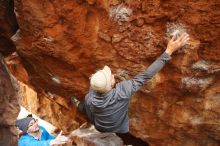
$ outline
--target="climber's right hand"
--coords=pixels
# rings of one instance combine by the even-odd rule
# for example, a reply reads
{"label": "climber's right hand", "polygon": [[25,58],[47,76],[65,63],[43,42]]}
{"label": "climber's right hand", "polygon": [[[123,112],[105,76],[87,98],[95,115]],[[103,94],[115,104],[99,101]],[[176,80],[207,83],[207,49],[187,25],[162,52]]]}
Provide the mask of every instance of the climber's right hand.
{"label": "climber's right hand", "polygon": [[189,35],[186,33],[182,33],[179,37],[175,36],[171,37],[173,38],[168,42],[167,48],[165,52],[170,55],[172,55],[172,53],[179,49],[185,45],[186,45],[189,40]]}
{"label": "climber's right hand", "polygon": [[55,139],[50,141],[50,146],[53,146],[65,144],[69,142],[69,138],[67,138],[67,137],[62,135],[62,130]]}

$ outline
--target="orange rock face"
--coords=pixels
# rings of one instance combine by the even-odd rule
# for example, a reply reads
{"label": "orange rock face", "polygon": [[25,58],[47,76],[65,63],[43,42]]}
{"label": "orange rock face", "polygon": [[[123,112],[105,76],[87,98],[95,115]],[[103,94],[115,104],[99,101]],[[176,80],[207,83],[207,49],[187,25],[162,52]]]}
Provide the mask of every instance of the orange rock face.
{"label": "orange rock face", "polygon": [[[180,28],[184,28],[191,38],[190,44],[172,56],[172,60],[167,64],[163,70],[159,73],[138,92],[132,99],[130,106],[130,133],[153,146],[167,145],[180,146],[185,145],[189,146],[218,145],[220,138],[220,119],[219,115],[220,97],[220,80],[219,76],[220,70],[220,3],[218,0],[208,1],[161,1],[157,0],[153,1],[137,1],[125,0],[123,3],[118,0],[91,0],[63,1],[15,0],[15,10],[20,30],[12,37],[17,47],[17,52],[26,68],[32,84],[40,95],[43,93],[64,97],[59,103],[66,105],[66,111],[58,108],[53,111],[60,111],[61,115],[55,114],[56,116],[65,115],[64,118],[70,120],[60,120],[59,124],[61,128],[67,126],[69,121],[78,121],[76,114],[76,110],[69,103],[69,96],[76,95],[82,100],[89,87],[89,76],[104,65],[109,65],[112,69],[112,71],[127,78],[131,78],[139,72],[144,70],[149,64],[165,50],[168,36]],[[40,108],[46,108],[49,102],[42,103],[46,100],[41,100]],[[45,117],[47,112],[45,109]]]}
{"label": "orange rock face", "polygon": [[0,29],[0,53],[4,55],[5,56],[9,55],[16,50],[15,46],[11,39],[10,38],[16,31],[18,29],[18,25],[17,24],[15,15],[13,11],[14,7],[13,0],[8,0],[6,1],[0,1],[1,10],[0,11],[0,24],[1,22]]}
{"label": "orange rock face", "polygon": [[15,81],[10,75],[10,74],[7,69],[5,62],[2,55],[0,53],[0,105],[1,103],[0,110],[0,116],[1,114],[0,123],[0,145],[3,146],[8,146],[17,145],[17,131],[15,126],[15,122],[16,118],[17,117],[19,112],[18,95],[16,91],[17,85]]}

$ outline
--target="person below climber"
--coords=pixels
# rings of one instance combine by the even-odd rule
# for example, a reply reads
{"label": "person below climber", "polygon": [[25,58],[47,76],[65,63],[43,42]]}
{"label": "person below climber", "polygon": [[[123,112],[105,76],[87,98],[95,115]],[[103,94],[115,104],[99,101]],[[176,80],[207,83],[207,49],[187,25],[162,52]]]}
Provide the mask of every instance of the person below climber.
{"label": "person below climber", "polygon": [[62,135],[62,130],[60,133],[57,137],[55,137],[49,134],[44,127],[38,125],[38,120],[33,118],[32,116],[28,116],[28,117],[22,119],[18,119],[16,122],[16,125],[22,132],[21,136],[19,137],[18,146],[52,146],[64,144],[68,142],[69,142],[69,139],[67,137],[63,136]]}
{"label": "person below climber", "polygon": [[120,82],[116,84],[114,75],[111,73],[111,69],[107,66],[93,74],[90,79],[90,89],[89,93],[85,97],[85,102],[80,102],[75,96],[71,97],[72,102],[76,105],[81,112],[86,113],[89,119],[98,131],[103,132],[125,133],[129,132],[128,107],[131,96],[138,90],[139,90],[144,83],[149,80],[164,67],[165,64],[171,59],[171,55],[177,50],[187,44],[189,38],[189,34],[183,33],[178,37],[174,36],[168,43],[167,47],[164,53],[151,64],[145,71],[140,73],[133,78],[129,80],[125,80]]}

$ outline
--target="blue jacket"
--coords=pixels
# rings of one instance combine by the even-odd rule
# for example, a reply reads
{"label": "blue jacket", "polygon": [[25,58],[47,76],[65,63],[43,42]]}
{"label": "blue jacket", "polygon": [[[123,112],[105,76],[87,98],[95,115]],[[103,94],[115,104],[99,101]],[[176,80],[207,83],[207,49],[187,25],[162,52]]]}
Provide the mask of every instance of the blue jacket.
{"label": "blue jacket", "polygon": [[49,144],[51,140],[55,139],[55,137],[49,134],[44,127],[40,126],[39,127],[42,131],[41,140],[38,140],[34,138],[34,137],[28,134],[26,134],[20,137],[18,142],[18,146],[50,146]]}

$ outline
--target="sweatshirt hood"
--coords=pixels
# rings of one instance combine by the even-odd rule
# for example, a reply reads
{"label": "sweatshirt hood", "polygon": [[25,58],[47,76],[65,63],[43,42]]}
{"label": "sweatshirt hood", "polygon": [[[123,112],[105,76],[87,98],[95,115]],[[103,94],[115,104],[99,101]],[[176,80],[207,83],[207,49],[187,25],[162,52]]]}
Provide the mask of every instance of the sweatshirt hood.
{"label": "sweatshirt hood", "polygon": [[107,107],[107,106],[112,104],[115,103],[115,100],[112,95],[116,94],[114,92],[116,91],[113,89],[108,92],[103,94],[97,93],[94,91],[93,90],[93,95],[94,95],[92,99],[92,105],[98,108],[103,108]]}

